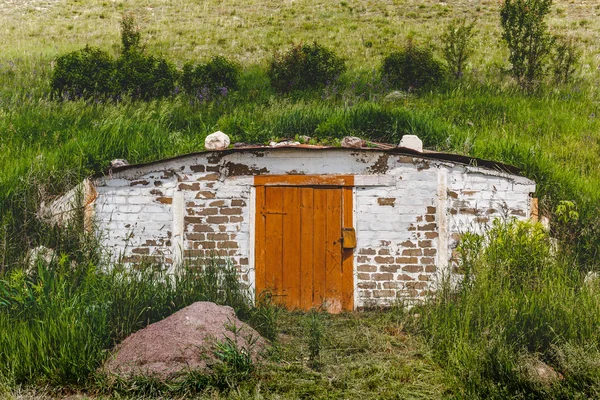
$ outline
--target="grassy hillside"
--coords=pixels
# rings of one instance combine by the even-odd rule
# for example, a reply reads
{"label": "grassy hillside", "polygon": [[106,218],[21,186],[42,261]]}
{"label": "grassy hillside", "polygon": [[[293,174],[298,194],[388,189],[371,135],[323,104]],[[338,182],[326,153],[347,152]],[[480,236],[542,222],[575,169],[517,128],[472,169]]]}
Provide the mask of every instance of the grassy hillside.
{"label": "grassy hillside", "polygon": [[[593,260],[596,250],[595,220],[600,181],[598,157],[600,146],[600,31],[599,6],[593,1],[555,1],[549,21],[552,31],[574,37],[583,57],[573,85],[544,87],[534,94],[522,94],[505,74],[507,51],[499,40],[499,4],[495,1],[424,2],[420,1],[343,1],[336,3],[321,1],[185,2],[145,1],[121,2],[73,1],[35,1],[1,2],[2,50],[0,57],[0,207],[5,235],[0,228],[0,265],[14,262],[23,249],[44,240],[32,214],[38,201],[60,191],[88,173],[102,170],[112,158],[126,158],[135,163],[202,149],[204,135],[220,129],[240,141],[257,142],[303,134],[326,141],[349,134],[396,142],[405,133],[419,134],[429,148],[453,151],[515,164],[540,183],[539,193],[548,212],[561,200],[574,200],[583,218],[575,228],[587,260]],[[147,53],[165,56],[180,66],[186,61],[202,61],[219,54],[237,60],[244,68],[242,89],[217,103],[197,104],[182,96],[153,102],[95,103],[52,101],[49,96],[49,77],[55,57],[88,44],[98,46],[116,55],[120,52],[119,23],[124,11],[136,14]],[[447,24],[456,17],[476,18],[475,50],[465,80],[446,89],[387,104],[382,99],[392,89],[381,82],[376,70],[383,56],[404,45],[408,38],[433,47],[439,56],[440,35]],[[287,48],[292,43],[317,40],[345,57],[349,68],[339,82],[322,92],[288,97],[276,95],[269,86],[265,68],[274,51]]]}
{"label": "grassy hillside", "polygon": [[[364,317],[347,316],[324,323],[342,336],[325,344],[321,372],[305,368],[304,332],[294,328],[306,318],[302,315],[283,315],[282,340],[272,362],[249,387],[255,397],[311,396],[302,390],[313,390],[328,399],[380,391],[382,398],[393,398],[398,389],[420,398],[550,398],[595,398],[600,392],[600,373],[598,367],[600,290],[582,284],[585,271],[598,268],[597,254],[600,249],[600,5],[595,0],[555,1],[549,20],[550,30],[575,38],[582,56],[574,82],[566,85],[543,84],[533,93],[524,93],[507,74],[507,51],[500,41],[499,1],[465,0],[449,2],[406,0],[360,1],[192,1],[0,0],[0,288],[10,287],[22,312],[12,314],[0,306],[0,326],[20,326],[28,335],[12,335],[10,329],[0,330],[0,342],[13,346],[13,353],[0,346],[0,356],[11,359],[13,371],[0,370],[0,396],[4,384],[20,383],[15,370],[33,371],[19,356],[26,336],[44,344],[46,327],[40,320],[50,309],[64,325],[52,332],[73,328],[71,313],[89,316],[97,296],[83,296],[75,285],[64,293],[77,307],[59,307],[54,302],[56,288],[23,281],[23,275],[5,273],[22,266],[26,250],[41,244],[58,250],[61,269],[73,260],[82,266],[95,263],[78,232],[61,233],[41,223],[36,216],[39,204],[64,191],[89,174],[104,170],[113,158],[125,158],[135,164],[203,149],[205,135],[221,129],[236,141],[260,143],[307,134],[324,144],[335,144],[346,134],[395,143],[405,134],[419,134],[427,148],[471,155],[514,164],[537,183],[543,211],[553,215],[561,201],[573,201],[580,218],[563,219],[554,214],[552,234],[561,240],[560,251],[554,250],[545,234],[522,227],[495,230],[493,255],[473,243],[465,263],[479,278],[457,295],[441,296],[438,302],[412,316],[391,314]],[[146,53],[168,58],[181,68],[185,61],[202,62],[215,55],[227,56],[242,65],[241,87],[214,102],[199,102],[185,94],[154,101],[60,101],[50,97],[50,79],[55,57],[90,44],[117,56],[121,53],[119,25],[124,12],[134,12],[139,22]],[[384,56],[403,46],[409,38],[432,49],[441,58],[440,35],[451,20],[462,17],[476,20],[475,51],[464,78],[431,92],[409,94],[391,102],[384,98],[393,90],[376,72]],[[348,69],[338,81],[321,90],[281,95],[272,90],[266,70],[273,53],[297,43],[316,40],[345,58]],[[518,362],[538,356],[561,371],[566,378],[554,390],[531,386]],[[87,335],[73,340],[52,336],[74,355],[79,354],[73,343],[88,343]],[[39,368],[65,373],[50,355]],[[23,374],[22,383],[47,383],[48,378]],[[87,368],[93,371],[105,348],[100,348]],[[147,321],[132,311],[131,320],[142,326]],[[402,389],[387,383],[398,380],[406,384]],[[431,384],[423,388],[413,374]],[[247,392],[226,396],[243,399]],[[88,376],[82,373],[75,378],[87,381]],[[153,301],[137,305],[152,308]],[[63,364],[74,369],[69,359]]]}

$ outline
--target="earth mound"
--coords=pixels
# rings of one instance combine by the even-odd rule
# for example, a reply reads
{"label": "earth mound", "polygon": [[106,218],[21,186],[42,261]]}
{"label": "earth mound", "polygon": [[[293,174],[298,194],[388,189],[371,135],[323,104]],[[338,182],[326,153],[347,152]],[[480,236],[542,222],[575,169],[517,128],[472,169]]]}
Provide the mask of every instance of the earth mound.
{"label": "earth mound", "polygon": [[[223,342],[228,338],[236,341],[238,348],[249,350],[253,359],[257,360],[261,351],[265,348],[266,342],[255,330],[237,318],[233,309],[227,306],[220,306],[210,302],[197,302],[131,335],[116,347],[104,366],[103,371],[111,375],[115,375],[125,379],[137,376],[149,376],[164,380],[176,378],[180,373],[191,369],[209,371],[209,366],[216,362],[214,352],[216,343]],[[234,334],[231,330],[238,330],[238,335]]]}

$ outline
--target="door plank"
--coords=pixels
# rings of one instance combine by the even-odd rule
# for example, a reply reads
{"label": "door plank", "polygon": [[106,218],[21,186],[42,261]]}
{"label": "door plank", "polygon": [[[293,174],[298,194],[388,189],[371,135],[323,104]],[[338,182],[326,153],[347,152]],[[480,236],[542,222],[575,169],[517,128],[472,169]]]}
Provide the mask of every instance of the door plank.
{"label": "door plank", "polygon": [[[342,306],[345,311],[350,311],[354,309],[354,249],[343,249],[342,271]],[[344,187],[343,192],[342,206],[343,212],[343,227],[351,228],[354,226],[353,221],[353,191],[352,187]]]}
{"label": "door plank", "polygon": [[300,254],[300,286],[301,294],[300,307],[304,310],[308,310],[313,307],[313,269],[314,223],[313,196],[314,192],[313,188],[303,186],[300,190],[301,199],[300,210],[300,241],[301,245]]}
{"label": "door plank", "polygon": [[342,202],[342,194],[341,189],[326,189],[327,194],[326,233],[326,294],[328,311],[334,313],[339,313],[342,309],[342,246],[341,242],[342,220],[341,206]]}
{"label": "door plank", "polygon": [[325,273],[326,267],[326,256],[327,224],[327,193],[326,189],[314,188],[313,219],[314,223],[313,234],[313,288],[312,305],[315,307],[320,307],[326,299],[326,295],[325,291],[326,285]]}
{"label": "door plank", "polygon": [[256,299],[258,300],[263,292],[266,288],[265,277],[266,272],[265,253],[265,217],[262,211],[265,206],[265,186],[260,187],[256,187],[256,202],[255,225],[255,285]]}
{"label": "door plank", "polygon": [[265,205],[265,217],[266,221],[265,226],[266,233],[265,237],[265,283],[267,288],[273,291],[276,301],[283,303],[281,296],[283,269],[283,256],[282,252],[283,248],[283,233],[282,229],[283,215],[283,194],[284,188],[280,187],[267,187],[265,192],[266,196]]}
{"label": "door plank", "polygon": [[285,187],[283,195],[283,262],[282,291],[286,307],[291,310],[296,309],[300,307],[300,286],[301,282],[300,275],[300,255],[301,251],[300,230],[300,187]]}

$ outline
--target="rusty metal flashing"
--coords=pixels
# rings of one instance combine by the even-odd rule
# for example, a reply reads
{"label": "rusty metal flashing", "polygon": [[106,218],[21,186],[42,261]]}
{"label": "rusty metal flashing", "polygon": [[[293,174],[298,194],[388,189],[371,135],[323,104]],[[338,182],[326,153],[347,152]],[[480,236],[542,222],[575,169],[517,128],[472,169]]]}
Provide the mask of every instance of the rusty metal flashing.
{"label": "rusty metal flashing", "polygon": [[403,155],[431,160],[447,161],[468,166],[481,167],[493,170],[520,176],[524,176],[520,169],[511,165],[493,161],[451,153],[445,153],[428,150],[421,152],[412,149],[400,147],[396,147],[387,149],[381,148],[371,148],[367,147],[359,148],[334,147],[328,146],[299,145],[291,146],[279,146],[275,147],[263,146],[249,146],[216,151],[205,151],[195,152],[145,163],[135,164],[114,168],[110,168],[102,172],[94,174],[91,178],[100,178],[118,172],[155,165],[162,163],[180,160],[191,157],[214,153],[219,158],[230,154],[247,152],[258,153],[277,151],[294,150],[310,152],[326,150],[331,151],[338,151],[355,152],[359,151],[384,153],[398,155]]}

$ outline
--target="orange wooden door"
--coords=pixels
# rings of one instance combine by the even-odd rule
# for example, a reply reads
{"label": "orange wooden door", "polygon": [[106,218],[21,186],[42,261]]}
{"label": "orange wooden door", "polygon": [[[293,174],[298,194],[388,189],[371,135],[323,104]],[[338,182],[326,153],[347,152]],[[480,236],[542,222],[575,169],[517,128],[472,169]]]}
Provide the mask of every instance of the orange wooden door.
{"label": "orange wooden door", "polygon": [[352,249],[342,249],[342,227],[352,227],[352,189],[347,187],[261,186],[257,186],[257,203],[255,240],[256,244],[255,254],[256,294],[269,290],[278,301],[289,309],[300,309],[307,310],[313,307],[324,307],[332,313],[353,309],[353,264]]}

